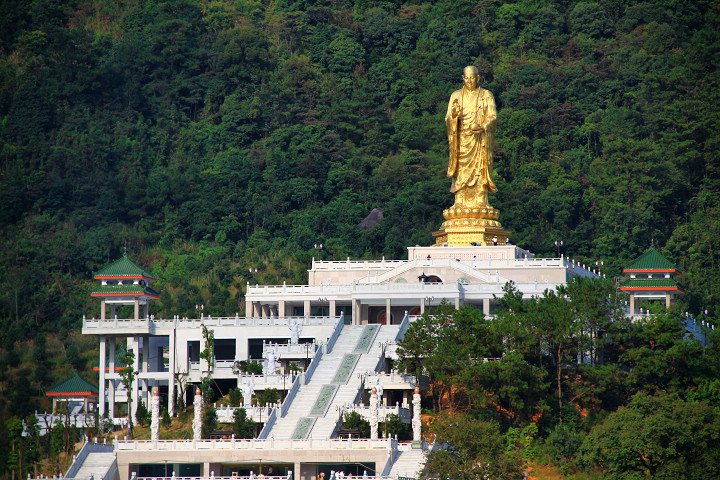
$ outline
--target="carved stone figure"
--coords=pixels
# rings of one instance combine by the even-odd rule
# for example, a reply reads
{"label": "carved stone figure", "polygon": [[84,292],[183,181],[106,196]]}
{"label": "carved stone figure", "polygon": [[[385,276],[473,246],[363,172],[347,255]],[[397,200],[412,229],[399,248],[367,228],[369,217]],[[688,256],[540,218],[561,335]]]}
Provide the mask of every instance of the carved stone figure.
{"label": "carved stone figure", "polygon": [[488,192],[497,192],[492,177],[493,164],[492,151],[497,117],[494,96],[488,91],[479,87],[479,74],[476,67],[468,66],[463,71],[463,88],[454,92],[450,97],[447,113],[445,118],[450,149],[450,158],[447,175],[452,178],[451,192],[455,194],[455,206],[469,208],[488,206]]}
{"label": "carved stone figure", "polygon": [[251,381],[249,381],[242,385],[243,407],[247,408],[251,407],[252,403],[251,403],[254,390],[254,386]]}
{"label": "carved stone figure", "polygon": [[415,387],[412,404],[413,404],[413,415],[412,419],[413,439],[414,442],[419,442],[421,439],[421,420],[420,416],[421,410],[421,399],[418,387]]}
{"label": "carved stone figure", "polygon": [[302,326],[298,318],[291,318],[288,322],[288,327],[290,330],[290,344],[299,344],[299,337],[302,330]]}
{"label": "carved stone figure", "polygon": [[277,365],[277,354],[274,349],[271,348],[266,351],[267,371],[264,373],[267,375],[272,375],[276,374],[278,366]]}
{"label": "carved stone figure", "polygon": [[158,388],[154,387],[152,390],[151,403],[151,441],[159,441],[160,412],[160,401]]}
{"label": "carved stone figure", "polygon": [[193,425],[193,440],[200,440],[202,433],[202,394],[199,386],[196,390],[195,394],[193,408],[194,406],[194,413],[192,427]]}
{"label": "carved stone figure", "polygon": [[379,423],[378,418],[378,396],[376,388],[374,387],[371,394],[370,399],[370,422],[371,434],[370,438],[374,440],[378,440],[378,427]]}

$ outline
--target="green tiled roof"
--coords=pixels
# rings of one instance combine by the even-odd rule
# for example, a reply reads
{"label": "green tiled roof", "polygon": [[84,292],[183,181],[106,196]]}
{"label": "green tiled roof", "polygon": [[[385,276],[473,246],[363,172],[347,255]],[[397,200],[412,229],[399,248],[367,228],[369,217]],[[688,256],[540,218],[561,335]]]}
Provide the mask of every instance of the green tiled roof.
{"label": "green tiled roof", "polygon": [[98,389],[93,385],[82,378],[76,373],[74,374],[62,382],[48,390],[46,394],[48,396],[71,395],[83,394],[88,395],[98,395]]}
{"label": "green tiled roof", "polygon": [[160,294],[156,291],[146,286],[138,285],[102,285],[92,291],[90,295],[97,296],[116,296],[129,295],[127,296],[136,295],[148,295],[156,297],[159,297]]}
{"label": "green tiled roof", "polygon": [[156,277],[140,267],[133,262],[124,255],[123,257],[94,274],[94,278],[105,277],[118,277],[137,278],[144,277],[151,280],[156,280]]}
{"label": "green tiled roof", "polygon": [[674,264],[668,260],[653,247],[652,247],[646,251],[639,257],[624,267],[624,271],[650,270],[673,271],[677,271],[677,270]]}
{"label": "green tiled roof", "polygon": [[679,289],[679,287],[673,278],[629,278],[620,283],[620,289],[673,289]]}

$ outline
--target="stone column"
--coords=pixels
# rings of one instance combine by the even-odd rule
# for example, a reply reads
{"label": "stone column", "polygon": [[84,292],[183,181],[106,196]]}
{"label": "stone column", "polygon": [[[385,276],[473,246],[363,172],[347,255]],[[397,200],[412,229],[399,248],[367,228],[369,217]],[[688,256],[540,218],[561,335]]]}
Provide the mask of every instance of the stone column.
{"label": "stone column", "polygon": [[105,299],[101,299],[100,303],[101,309],[101,320],[105,320],[106,318],[106,304]]}
{"label": "stone column", "polygon": [[151,407],[151,440],[155,442],[159,441],[159,432],[160,410],[160,401],[158,387],[154,387],[152,390]]}
{"label": "stone column", "polygon": [[461,305],[460,301],[460,297],[458,296],[455,300],[455,309],[458,311]]}
{"label": "stone column", "polygon": [[305,317],[309,317],[310,316],[311,308],[311,301],[309,300],[304,300],[303,316]]}
{"label": "stone column", "polygon": [[253,317],[254,311],[254,302],[246,300],[246,307],[245,316],[248,317]]}
{"label": "stone column", "polygon": [[278,316],[281,317],[285,317],[286,315],[286,304],[285,300],[279,300],[278,307]]}
{"label": "stone column", "polygon": [[330,300],[329,301],[329,309],[328,316],[331,317],[335,317],[335,313],[337,309],[336,304],[336,300],[332,299]]}
{"label": "stone column", "polygon": [[[133,380],[131,388],[131,392],[127,392],[131,395],[131,415],[135,418],[137,410],[139,398],[139,381],[137,373]],[[134,353],[133,365],[132,367],[135,372],[139,372],[139,359],[140,355],[139,346],[139,337],[132,337],[132,349]],[[131,339],[128,339],[129,344]],[[127,346],[130,348],[130,345]]]}
{"label": "stone column", "polygon": [[168,380],[168,413],[172,418],[174,415],[175,387],[175,377],[174,377],[176,366],[175,352],[176,348],[176,324],[177,320],[173,318],[173,327],[169,335],[169,360],[168,371],[169,375]]}
{"label": "stone column", "polygon": [[669,293],[665,295],[665,307],[669,309],[671,305],[671,296]]}
{"label": "stone column", "polygon": [[105,374],[106,370],[106,348],[107,336],[100,336],[100,348],[99,371],[99,404],[98,408],[100,417],[104,416],[105,410],[105,404],[106,376]]}
{"label": "stone column", "polygon": [[412,420],[413,438],[413,442],[421,442],[421,421],[420,417],[421,409],[421,400],[419,391],[419,387],[415,387],[413,398],[413,415]]}
{"label": "stone column", "polygon": [[140,312],[139,303],[139,299],[136,298],[134,302],[134,317],[135,319],[139,319]]}
{"label": "stone column", "polygon": [[373,387],[371,396],[370,397],[370,424],[371,432],[370,436],[372,440],[378,440],[378,398],[377,391],[375,387]]}
{"label": "stone column", "polygon": [[421,298],[420,301],[420,313],[421,315],[424,314],[425,310],[425,302],[423,298]]}
{"label": "stone column", "polygon": [[116,353],[116,337],[109,338],[109,344],[108,361],[109,359],[108,373],[111,379],[109,383],[109,406],[108,410],[110,419],[114,418],[115,406],[115,380],[111,378],[115,375],[116,371],[116,365],[115,361]]}
{"label": "stone column", "polygon": [[482,299],[483,312],[485,315],[489,315],[490,313],[490,300],[489,298],[486,298]]}
{"label": "stone column", "polygon": [[634,294],[631,293],[629,296],[629,303],[630,311],[630,315],[634,315],[635,313],[635,301]]}
{"label": "stone column", "polygon": [[391,325],[391,300],[390,298],[386,298],[385,313],[386,311],[386,323],[387,325]]}
{"label": "stone column", "polygon": [[197,440],[201,439],[202,431],[202,395],[199,387],[197,387],[195,392],[194,403],[193,431],[193,439]]}

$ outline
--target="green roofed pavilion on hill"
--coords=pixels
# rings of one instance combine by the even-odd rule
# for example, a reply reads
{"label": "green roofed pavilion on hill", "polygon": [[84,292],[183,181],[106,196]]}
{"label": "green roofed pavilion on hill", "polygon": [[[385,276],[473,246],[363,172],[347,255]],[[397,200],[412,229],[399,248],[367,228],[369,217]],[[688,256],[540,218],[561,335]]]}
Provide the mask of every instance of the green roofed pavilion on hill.
{"label": "green roofed pavilion on hill", "polygon": [[671,262],[661,254],[653,247],[644,252],[641,256],[634,260],[624,267],[623,272],[656,272],[660,273],[664,272],[671,273],[680,273],[673,263]]}
{"label": "green roofed pavilion on hill", "polygon": [[133,262],[124,254],[123,257],[94,274],[94,279],[122,279],[141,278],[152,281],[156,281],[156,277],[140,267]]}
{"label": "green roofed pavilion on hill", "polygon": [[628,277],[619,284],[620,289],[629,295],[630,312],[632,316],[637,314],[636,300],[659,301],[664,301],[666,308],[669,308],[676,295],[684,293],[673,277],[680,272],[675,265],[654,248],[650,247],[647,251],[624,267],[623,271]]}
{"label": "green roofed pavilion on hill", "polygon": [[75,373],[63,381],[51,388],[46,392],[46,396],[98,396],[98,389],[92,384],[81,377],[75,372]]}

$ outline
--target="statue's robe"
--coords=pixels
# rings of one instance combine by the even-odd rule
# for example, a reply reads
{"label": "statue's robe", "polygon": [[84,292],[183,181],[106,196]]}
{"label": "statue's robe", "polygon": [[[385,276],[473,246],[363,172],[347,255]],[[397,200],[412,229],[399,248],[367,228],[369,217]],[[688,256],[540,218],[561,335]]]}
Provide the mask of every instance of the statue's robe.
{"label": "statue's robe", "polygon": [[[451,190],[456,196],[456,203],[469,207],[476,207],[487,205],[487,192],[497,192],[492,177],[493,164],[492,153],[497,114],[493,95],[488,91],[479,87],[474,90],[463,88],[456,91],[451,95],[446,116],[446,121],[450,153],[450,159],[447,176],[453,178]],[[457,117],[453,118],[451,112],[455,101],[461,110]],[[485,129],[479,133],[471,132],[470,127],[474,124],[480,125]]]}

